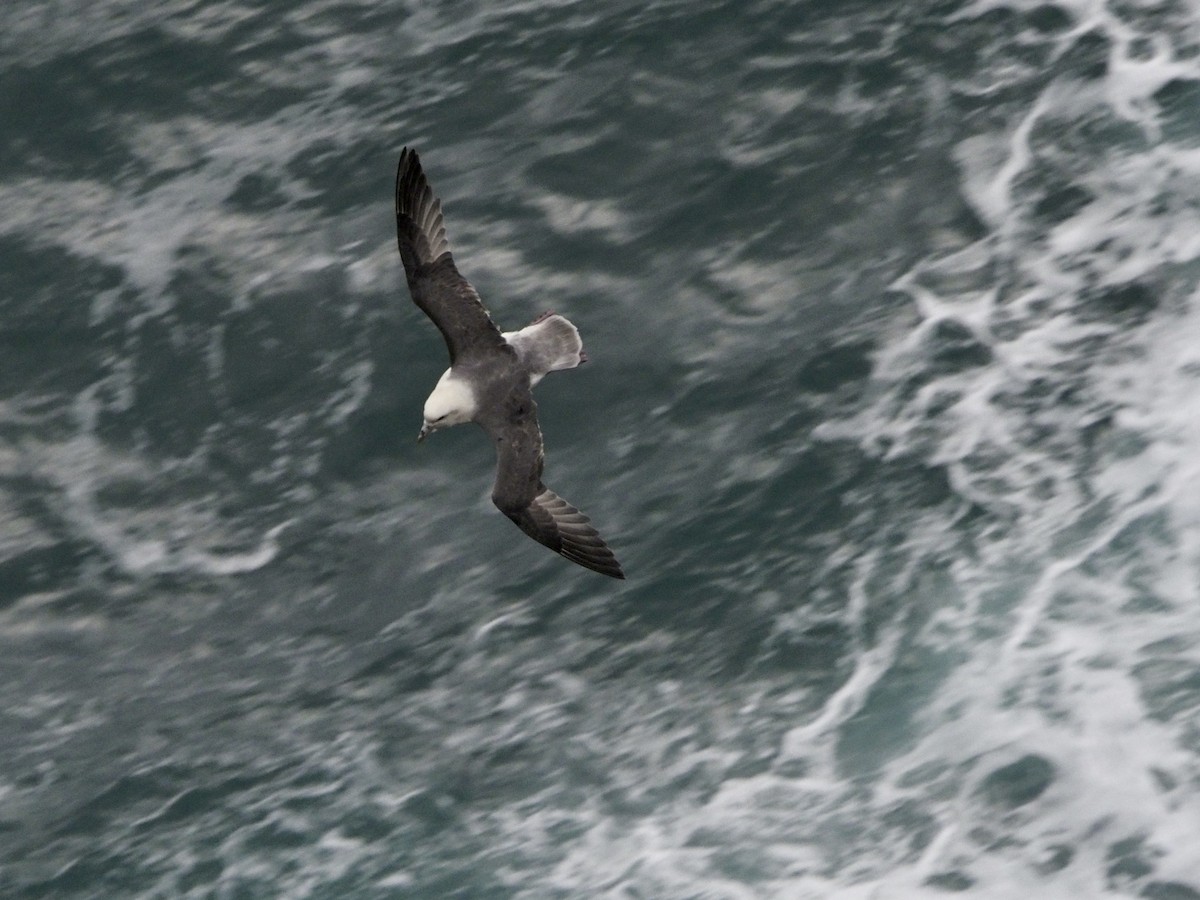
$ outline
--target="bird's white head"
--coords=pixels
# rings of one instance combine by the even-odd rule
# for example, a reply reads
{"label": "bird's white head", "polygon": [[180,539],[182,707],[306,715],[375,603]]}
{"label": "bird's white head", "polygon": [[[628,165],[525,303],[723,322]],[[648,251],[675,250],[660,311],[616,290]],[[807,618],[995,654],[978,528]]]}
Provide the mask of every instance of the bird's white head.
{"label": "bird's white head", "polygon": [[424,407],[424,422],[418,438],[418,442],[422,440],[429,434],[439,429],[468,422],[473,419],[477,408],[477,403],[470,384],[455,375],[449,368],[442,376],[426,401]]}

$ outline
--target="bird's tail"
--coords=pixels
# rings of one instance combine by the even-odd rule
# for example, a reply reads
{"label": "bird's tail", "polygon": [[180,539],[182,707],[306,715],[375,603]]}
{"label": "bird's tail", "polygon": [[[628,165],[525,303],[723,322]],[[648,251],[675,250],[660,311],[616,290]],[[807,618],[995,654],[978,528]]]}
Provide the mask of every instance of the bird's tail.
{"label": "bird's tail", "polygon": [[532,382],[536,384],[547,372],[576,367],[587,359],[578,330],[575,325],[563,316],[548,312],[520,331],[502,333],[505,340],[514,348],[524,364],[530,371]]}

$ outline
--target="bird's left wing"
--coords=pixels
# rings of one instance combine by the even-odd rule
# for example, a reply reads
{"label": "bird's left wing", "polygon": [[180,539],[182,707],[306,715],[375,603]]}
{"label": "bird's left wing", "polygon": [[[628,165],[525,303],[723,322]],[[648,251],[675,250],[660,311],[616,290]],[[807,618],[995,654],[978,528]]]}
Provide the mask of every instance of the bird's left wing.
{"label": "bird's left wing", "polygon": [[492,496],[494,504],[532,538],[579,565],[610,577],[624,579],[624,574],[614,554],[584,514],[550,490],[541,481],[544,448],[531,398],[524,412],[493,433],[497,446],[498,458],[496,480]]}

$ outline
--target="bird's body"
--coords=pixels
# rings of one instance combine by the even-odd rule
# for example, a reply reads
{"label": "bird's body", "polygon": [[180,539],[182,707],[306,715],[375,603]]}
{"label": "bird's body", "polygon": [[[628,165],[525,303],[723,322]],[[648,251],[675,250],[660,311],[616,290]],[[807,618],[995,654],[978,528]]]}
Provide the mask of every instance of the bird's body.
{"label": "bird's body", "polygon": [[405,149],[401,154],[395,186],[398,245],[413,300],[443,333],[452,362],[426,401],[420,439],[440,428],[475,421],[497,444],[497,467],[492,502],[530,536],[581,566],[618,578],[625,577],[614,555],[584,515],[542,484],[543,444],[531,388],[550,371],[571,368],[586,360],[576,327],[563,317],[548,312],[520,331],[503,333],[496,327],[471,284],[458,273],[445,236],[441,208],[426,179],[415,151]]}

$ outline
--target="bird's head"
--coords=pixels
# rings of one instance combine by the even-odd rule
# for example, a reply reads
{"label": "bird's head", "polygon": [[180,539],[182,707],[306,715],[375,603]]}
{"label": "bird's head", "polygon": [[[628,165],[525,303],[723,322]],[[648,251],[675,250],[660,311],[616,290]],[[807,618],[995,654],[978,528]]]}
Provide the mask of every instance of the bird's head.
{"label": "bird's head", "polygon": [[447,370],[429,396],[424,406],[424,422],[418,437],[418,443],[437,429],[470,422],[474,417],[477,406],[473,391],[467,382],[453,375],[451,370]]}

